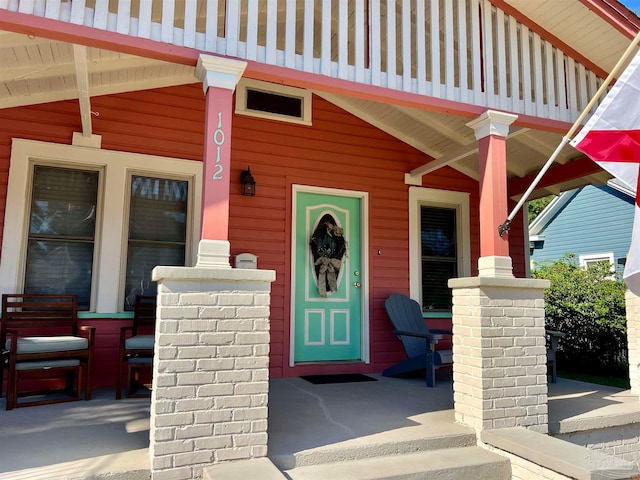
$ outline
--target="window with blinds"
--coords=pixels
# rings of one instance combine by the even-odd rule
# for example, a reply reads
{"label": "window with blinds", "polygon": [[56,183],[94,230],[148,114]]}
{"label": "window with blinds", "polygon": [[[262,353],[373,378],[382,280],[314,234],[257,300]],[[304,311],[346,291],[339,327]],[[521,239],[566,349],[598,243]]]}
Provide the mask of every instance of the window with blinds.
{"label": "window with blinds", "polygon": [[25,293],[54,293],[77,294],[79,310],[89,310],[90,306],[94,257],[95,233],[98,196],[99,172],[94,171],[36,165],[34,169],[30,214],[24,289]]}
{"label": "window with blinds", "polygon": [[156,265],[175,266],[185,266],[187,236],[186,223],[188,211],[188,190],[189,186],[187,181],[165,178],[158,178],[134,175],[131,179],[127,261],[124,310],[133,310],[136,295],[155,295],[157,291],[156,282],[151,282],[151,271]]}
{"label": "window with blinds", "polygon": [[447,284],[449,279],[458,276],[458,271],[456,219],[456,209],[450,208],[441,208],[422,206],[420,213],[421,231],[422,289],[422,305],[423,311],[445,311],[450,312],[452,307],[452,299],[451,292]]}

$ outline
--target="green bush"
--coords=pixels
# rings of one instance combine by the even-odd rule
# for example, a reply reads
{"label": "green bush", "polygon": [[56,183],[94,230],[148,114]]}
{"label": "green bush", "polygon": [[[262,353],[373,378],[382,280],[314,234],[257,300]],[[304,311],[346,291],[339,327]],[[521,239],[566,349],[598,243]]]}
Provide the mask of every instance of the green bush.
{"label": "green bush", "polygon": [[610,265],[605,262],[590,266],[586,269],[579,266],[574,255],[567,255],[560,260],[540,265],[531,275],[535,278],[547,279],[551,281],[551,287],[545,291],[545,312],[547,329],[563,331],[567,336],[560,341],[559,355],[563,362],[563,367],[578,371],[596,372],[610,374],[625,371],[627,346],[626,337],[625,288],[623,282],[612,273]]}

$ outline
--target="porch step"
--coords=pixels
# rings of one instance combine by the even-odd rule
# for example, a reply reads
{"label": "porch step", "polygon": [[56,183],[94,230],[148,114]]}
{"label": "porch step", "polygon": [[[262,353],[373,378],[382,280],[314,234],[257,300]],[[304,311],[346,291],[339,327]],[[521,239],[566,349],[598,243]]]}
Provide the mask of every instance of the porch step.
{"label": "porch step", "polygon": [[358,460],[368,460],[373,458],[436,451],[440,452],[446,449],[475,446],[477,442],[475,432],[456,424],[446,424],[446,434],[438,423],[433,423],[430,432],[428,428],[404,429],[391,435],[387,432],[367,437],[348,440],[330,445],[286,453],[272,453],[268,456],[280,470],[289,470],[294,468]]}
{"label": "porch step", "polygon": [[329,479],[352,480],[392,480],[430,478],[436,478],[440,480],[454,480],[470,478],[477,480],[509,480],[511,476],[511,468],[509,459],[476,446],[470,447],[448,448],[439,450],[346,461],[318,465],[299,467],[283,471],[290,480],[324,480]]}

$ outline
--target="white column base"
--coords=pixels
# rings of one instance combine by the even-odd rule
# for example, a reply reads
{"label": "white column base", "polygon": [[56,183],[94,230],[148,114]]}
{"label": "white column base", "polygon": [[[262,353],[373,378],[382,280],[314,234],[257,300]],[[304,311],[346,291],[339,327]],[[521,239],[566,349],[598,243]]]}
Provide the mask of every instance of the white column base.
{"label": "white column base", "polygon": [[230,261],[230,244],[228,241],[218,240],[213,240],[201,239],[199,243],[196,267],[223,268],[221,269],[231,268]]}
{"label": "white column base", "polygon": [[506,277],[513,278],[512,261],[511,257],[506,256],[489,256],[487,257],[480,257],[478,260],[479,277]]}

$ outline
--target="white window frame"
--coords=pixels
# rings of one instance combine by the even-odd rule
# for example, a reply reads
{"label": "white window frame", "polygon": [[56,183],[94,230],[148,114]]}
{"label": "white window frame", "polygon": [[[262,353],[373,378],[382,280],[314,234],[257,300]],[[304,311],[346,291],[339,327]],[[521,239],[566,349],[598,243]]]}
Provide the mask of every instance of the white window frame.
{"label": "white window frame", "polygon": [[604,252],[606,253],[583,254],[579,255],[579,263],[582,268],[587,268],[587,264],[589,263],[601,261],[607,261],[612,266],[614,266],[614,256],[613,252]]}
{"label": "white window frame", "polygon": [[[251,79],[244,78],[239,81],[236,90],[235,113],[248,116],[311,126],[312,124],[312,92],[308,90]],[[247,90],[254,90],[272,94],[301,99],[302,105],[302,117],[298,118],[291,116],[249,109],[247,107]]]}
{"label": "white window frame", "polygon": [[189,210],[187,232],[188,236],[186,258],[187,266],[195,264],[200,232],[202,181],[202,162],[181,159],[19,139],[13,139],[10,165],[0,266],[0,293],[17,293],[23,291],[26,256],[31,185],[34,165],[45,165],[90,170],[101,169],[99,210],[96,226],[96,241],[90,313],[117,313],[123,311],[122,288],[126,264],[128,201],[130,178],[133,174],[189,180]]}
{"label": "white window frame", "polygon": [[421,228],[421,218],[420,214],[422,206],[441,208],[456,209],[457,248],[458,270],[460,277],[467,277],[471,275],[470,249],[470,225],[469,194],[465,192],[458,192],[418,187],[409,187],[409,262],[410,284],[410,297],[422,304],[422,264],[420,232]]}

